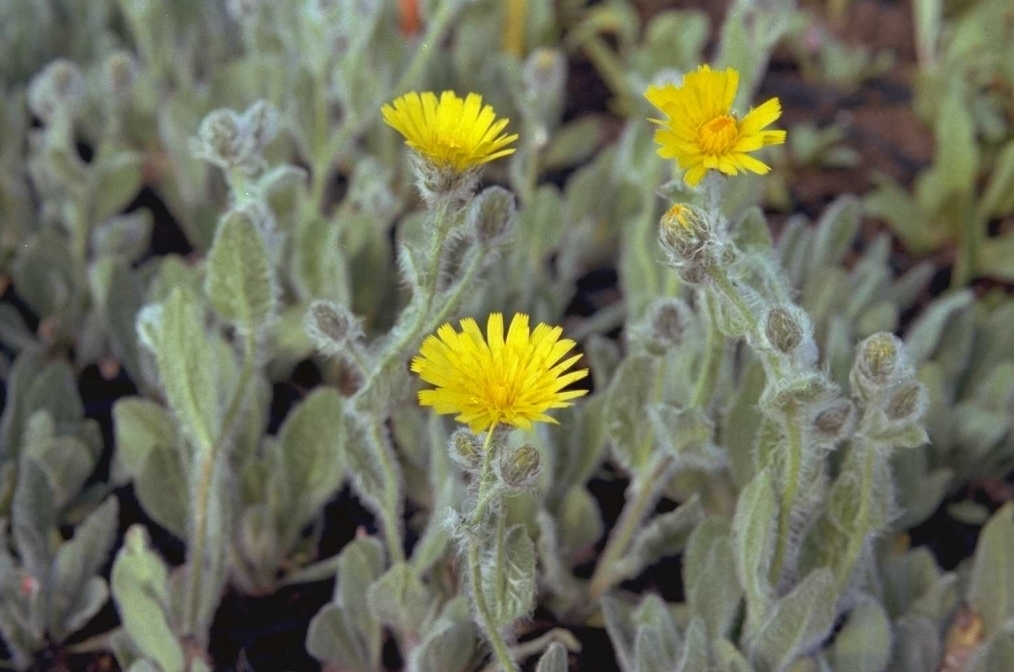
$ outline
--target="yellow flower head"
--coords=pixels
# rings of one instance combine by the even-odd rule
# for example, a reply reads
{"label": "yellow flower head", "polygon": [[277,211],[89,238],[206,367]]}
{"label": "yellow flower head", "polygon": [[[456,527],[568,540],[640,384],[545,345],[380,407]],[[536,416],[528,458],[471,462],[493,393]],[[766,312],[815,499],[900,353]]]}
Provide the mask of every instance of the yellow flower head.
{"label": "yellow flower head", "polygon": [[732,68],[714,72],[706,63],[696,71],[685,74],[681,85],[649,86],[644,96],[666,115],[666,119],[649,119],[662,127],[655,132],[654,141],[661,146],[656,152],[663,158],[674,159],[685,172],[684,180],[688,186],[696,186],[710,169],[715,169],[728,176],[747,171],[765,175],[771,168],[748,154],[764,146],[785,143],[785,130],[762,130],[782,116],[778,98],[772,98],[739,119],[730,111],[738,88],[739,72]]}
{"label": "yellow flower head", "polygon": [[438,100],[434,92],[410,92],[383,106],[381,111],[385,122],[404,136],[406,144],[438,168],[444,168],[461,173],[500,157],[513,153],[515,149],[506,147],[518,138],[517,134],[508,135],[501,133],[510,120],[497,118],[491,105],[483,105],[481,94],[469,93],[464,100],[451,91],[444,91]]}
{"label": "yellow flower head", "polygon": [[482,334],[474,319],[461,319],[462,332],[458,332],[448,323],[423,341],[419,354],[411,362],[411,370],[436,388],[418,392],[420,405],[433,407],[438,414],[458,413],[456,420],[468,424],[473,432],[488,430],[501,423],[530,430],[533,421],[556,422],[544,411],[571,406],[569,400],[586,394],[587,390],[562,391],[567,385],[588,376],[587,368],[566,373],[581,356],[577,355],[560,361],[575,345],[574,341],[560,338],[562,328],[539,324],[530,332],[528,315],[518,313],[513,317],[505,341],[503,314],[492,312],[487,321],[487,340]]}

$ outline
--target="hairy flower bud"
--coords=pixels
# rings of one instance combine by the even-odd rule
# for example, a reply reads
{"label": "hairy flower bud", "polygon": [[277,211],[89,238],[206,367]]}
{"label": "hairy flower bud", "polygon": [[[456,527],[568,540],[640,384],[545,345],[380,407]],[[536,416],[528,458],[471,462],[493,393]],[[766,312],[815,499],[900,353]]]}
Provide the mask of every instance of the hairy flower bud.
{"label": "hairy flower bud", "polygon": [[80,70],[76,64],[66,59],[56,59],[35,76],[29,85],[27,97],[29,108],[42,122],[49,124],[61,115],[74,119],[84,100],[84,80]]}
{"label": "hairy flower bud", "polygon": [[659,228],[659,242],[667,256],[669,265],[676,271],[684,282],[694,285],[703,283],[708,277],[707,269],[715,264],[715,260],[720,257],[720,248],[715,238],[713,225],[705,212],[694,206],[676,203],[661,218]]}
{"label": "hairy flower bud", "polygon": [[925,411],[927,402],[925,389],[922,383],[914,380],[900,384],[897,389],[893,390],[887,402],[886,413],[891,420],[899,421],[920,419]]}
{"label": "hairy flower bud", "polygon": [[495,247],[501,245],[509,240],[515,228],[517,210],[514,195],[508,190],[498,186],[492,186],[479,193],[469,206],[467,216],[467,227],[472,230],[480,244],[489,247]]}
{"label": "hairy flower bud", "polygon": [[482,460],[482,440],[467,428],[460,428],[451,435],[449,442],[449,453],[452,460],[458,464],[467,472],[476,472],[480,467]]}
{"label": "hairy flower bud", "polygon": [[277,132],[277,114],[271,106],[263,101],[258,101],[240,115],[229,109],[216,109],[205,116],[199,127],[197,137],[191,141],[191,149],[195,156],[224,169],[237,169],[246,174],[252,174],[265,163],[261,153]]}
{"label": "hairy flower bud", "polygon": [[774,349],[786,356],[802,360],[800,363],[809,366],[816,362],[817,356],[817,350],[812,338],[812,325],[808,315],[796,306],[790,305],[778,305],[771,308],[767,313],[764,325],[766,338]]}
{"label": "hairy flower bud", "polygon": [[910,370],[904,355],[903,344],[895,335],[885,332],[879,332],[868,337],[857,346],[857,354],[850,376],[850,381],[855,392],[868,398],[889,388]]}
{"label": "hairy flower bud", "polygon": [[343,356],[349,354],[350,350],[356,347],[363,334],[360,322],[346,307],[327,300],[319,299],[312,302],[307,313],[305,324],[306,332],[321,353],[327,356]]}
{"label": "hairy flower bud", "polygon": [[813,428],[818,438],[824,442],[835,444],[847,438],[853,429],[855,419],[854,406],[850,400],[840,397],[815,415],[813,421]]}
{"label": "hairy flower bud", "polygon": [[541,456],[536,447],[530,444],[523,444],[522,446],[504,451],[499,460],[499,472],[501,480],[506,487],[517,490],[526,488],[531,486],[539,474],[541,467]]}

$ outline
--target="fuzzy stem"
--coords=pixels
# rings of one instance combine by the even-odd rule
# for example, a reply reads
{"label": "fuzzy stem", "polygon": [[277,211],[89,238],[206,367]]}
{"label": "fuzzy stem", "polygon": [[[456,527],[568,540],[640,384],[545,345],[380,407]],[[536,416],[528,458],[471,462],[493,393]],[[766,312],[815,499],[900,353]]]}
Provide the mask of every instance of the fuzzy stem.
{"label": "fuzzy stem", "polygon": [[838,595],[842,593],[849,581],[857,563],[869,530],[869,523],[871,503],[873,496],[876,449],[864,441],[859,443],[855,448],[864,451],[863,457],[859,504],[854,529],[859,532],[850,536],[840,564],[836,567]]}
{"label": "fuzzy stem", "polygon": [[785,424],[788,442],[783,479],[784,488],[781,499],[777,535],[776,548],[771,569],[772,582],[778,584],[787,552],[790,534],[791,517],[795,504],[803,458],[802,430],[796,409],[792,408],[786,412]]}
{"label": "fuzzy stem", "polygon": [[717,319],[714,300],[710,295],[702,293],[701,297],[705,304],[708,320],[705,359],[699,374],[692,401],[692,406],[696,408],[705,408],[709,403],[715,387],[725,348],[725,338],[718,330],[716,324]]}
{"label": "fuzzy stem", "polygon": [[405,556],[401,539],[399,535],[400,501],[400,492],[391,453],[385,446],[379,419],[370,422],[370,430],[372,442],[376,447],[376,455],[384,477],[382,510],[381,515],[386,546],[393,564],[404,562]]}
{"label": "fuzzy stem", "polygon": [[[489,429],[482,448],[483,460],[479,480],[479,503],[471,514],[470,527],[473,531],[468,540],[468,567],[472,596],[475,608],[495,657],[501,668],[506,672],[516,672],[517,668],[497,625],[493,619],[483,591],[479,542],[474,534],[481,524],[485,508],[484,503],[489,502],[488,491],[490,484],[494,481],[492,468],[493,452],[491,447],[495,426]],[[502,539],[498,539],[499,544],[498,555],[502,552]],[[499,517],[503,518],[502,510]]]}

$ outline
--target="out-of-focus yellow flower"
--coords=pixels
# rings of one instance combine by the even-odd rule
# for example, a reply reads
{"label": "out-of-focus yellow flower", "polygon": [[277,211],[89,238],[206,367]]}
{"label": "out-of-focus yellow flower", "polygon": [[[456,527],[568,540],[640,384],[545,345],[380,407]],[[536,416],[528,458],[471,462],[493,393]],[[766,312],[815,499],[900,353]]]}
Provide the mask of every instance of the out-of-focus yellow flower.
{"label": "out-of-focus yellow flower", "polygon": [[404,136],[407,145],[436,167],[461,173],[516,151],[507,147],[519,137],[515,134],[507,135],[502,132],[508,123],[508,119],[497,119],[491,105],[483,105],[481,95],[471,92],[463,99],[451,91],[443,91],[438,99],[434,92],[410,92],[383,106],[381,111],[385,122]]}
{"label": "out-of-focus yellow flower", "polygon": [[458,332],[448,323],[440,327],[436,335],[426,337],[410,369],[436,388],[418,392],[420,405],[433,407],[438,414],[458,413],[456,420],[468,424],[473,432],[480,432],[501,424],[530,429],[534,421],[557,422],[544,413],[550,409],[571,406],[570,400],[586,394],[587,390],[562,390],[568,385],[587,376],[587,368],[566,373],[581,356],[577,355],[560,361],[575,345],[573,340],[559,338],[563,329],[540,323],[530,332],[528,315],[518,313],[513,317],[505,341],[503,314],[493,312],[487,320],[487,338],[483,336],[475,320],[468,318],[460,321],[462,331]]}
{"label": "out-of-focus yellow flower", "polygon": [[717,170],[728,176],[747,171],[765,175],[771,167],[748,154],[764,146],[785,143],[785,130],[762,130],[782,116],[778,98],[771,98],[739,119],[730,111],[738,89],[739,72],[732,68],[716,72],[706,64],[685,75],[681,85],[649,86],[644,96],[665,114],[666,119],[649,119],[662,127],[655,132],[654,140],[661,146],[656,153],[663,158],[674,159],[685,172],[684,179],[688,186],[696,186],[710,169]]}

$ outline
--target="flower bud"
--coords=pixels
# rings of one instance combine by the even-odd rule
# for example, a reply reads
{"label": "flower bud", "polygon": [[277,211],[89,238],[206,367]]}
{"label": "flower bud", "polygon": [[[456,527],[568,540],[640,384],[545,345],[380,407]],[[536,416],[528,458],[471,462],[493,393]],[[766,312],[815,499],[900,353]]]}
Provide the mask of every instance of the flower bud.
{"label": "flower bud", "polygon": [[467,225],[474,233],[479,243],[487,247],[495,247],[503,244],[510,239],[515,227],[516,219],[516,204],[514,195],[510,191],[498,186],[492,186],[482,191],[470,204],[467,215]]}
{"label": "flower bud", "polygon": [[759,402],[762,407],[770,411],[786,413],[793,413],[800,407],[816,408],[823,407],[836,397],[838,393],[837,387],[822,374],[816,373],[808,373],[791,378],[782,379],[768,386],[763,393]]}
{"label": "flower bud", "polygon": [[363,334],[360,322],[346,307],[328,300],[319,299],[312,302],[307,313],[305,324],[306,332],[321,353],[327,356],[347,355],[350,350],[356,347]]}
{"label": "flower bud", "polygon": [[518,490],[530,487],[537,477],[541,468],[541,457],[539,451],[532,444],[523,444],[522,446],[504,451],[499,459],[499,474],[504,485],[508,488]]}
{"label": "flower bud", "polygon": [[854,406],[850,400],[840,397],[815,415],[812,424],[818,439],[824,442],[835,444],[845,439],[851,434],[855,419]]}
{"label": "flower bud", "polygon": [[812,339],[812,325],[808,315],[796,306],[790,305],[779,305],[773,307],[768,311],[765,321],[765,336],[772,347],[783,355],[801,359],[804,365],[811,365],[815,363],[818,355],[815,344]]}
{"label": "flower bud", "polygon": [[689,320],[690,309],[683,300],[672,298],[665,298],[654,301],[649,308],[648,323],[648,349],[660,355],[681,343]]}
{"label": "flower bud", "polygon": [[449,442],[449,456],[466,471],[472,473],[479,470],[482,460],[482,442],[476,435],[466,428],[460,428],[451,435]]}
{"label": "flower bud", "polygon": [[670,207],[660,220],[659,239],[664,250],[676,261],[686,261],[700,256],[709,240],[711,229],[706,213],[693,206],[677,203]]}
{"label": "flower bud", "polygon": [[205,116],[199,127],[197,137],[190,143],[194,155],[223,169],[237,169],[246,174],[251,174],[264,164],[261,152],[277,132],[277,115],[272,107],[263,101],[257,101],[241,115],[229,109],[216,109]]}
{"label": "flower bud", "polygon": [[869,397],[888,388],[909,370],[903,351],[903,344],[895,335],[885,332],[879,332],[868,337],[857,346],[857,354],[850,376],[850,381],[855,392],[865,397]]}
{"label": "flower bud", "polygon": [[71,120],[75,117],[84,99],[84,81],[80,70],[76,64],[66,59],[56,59],[35,76],[29,85],[27,97],[29,108],[42,122],[49,124],[62,114]]}
{"label": "flower bud", "polygon": [[920,419],[925,411],[927,403],[925,388],[922,383],[913,380],[900,384],[890,395],[886,408],[886,415],[892,420],[899,421]]}

